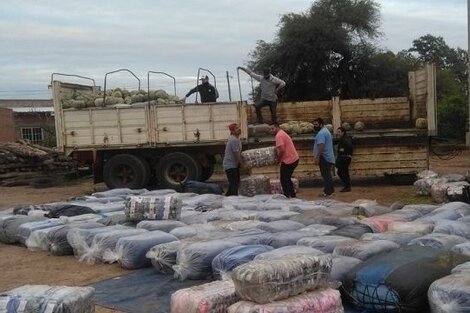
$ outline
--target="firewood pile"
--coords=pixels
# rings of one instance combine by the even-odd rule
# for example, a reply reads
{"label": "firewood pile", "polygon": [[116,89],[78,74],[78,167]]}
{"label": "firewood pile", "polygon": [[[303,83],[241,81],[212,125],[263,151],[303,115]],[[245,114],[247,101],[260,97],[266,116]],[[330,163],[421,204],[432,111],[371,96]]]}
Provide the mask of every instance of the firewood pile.
{"label": "firewood pile", "polygon": [[37,145],[31,144],[25,141],[21,140],[16,142],[0,143],[0,185],[6,186],[30,185],[41,179],[44,183],[44,179],[54,177],[56,181],[57,178],[73,171],[73,164],[71,160],[63,155],[49,148]]}

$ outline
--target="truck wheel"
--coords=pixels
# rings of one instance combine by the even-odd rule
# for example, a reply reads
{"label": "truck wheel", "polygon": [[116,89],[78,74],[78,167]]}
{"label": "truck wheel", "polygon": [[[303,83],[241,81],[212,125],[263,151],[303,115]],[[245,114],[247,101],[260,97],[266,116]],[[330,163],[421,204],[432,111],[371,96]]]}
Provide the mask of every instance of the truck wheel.
{"label": "truck wheel", "polygon": [[104,181],[109,189],[120,188],[140,189],[147,185],[150,175],[150,169],[148,163],[140,158],[130,154],[120,154],[114,156],[105,163],[103,171]]}
{"label": "truck wheel", "polygon": [[199,180],[201,175],[201,167],[192,157],[187,154],[179,152],[175,152],[163,156],[159,161],[156,168],[156,176],[160,185],[168,188],[179,189],[184,182],[190,180]]}
{"label": "truck wheel", "polygon": [[213,175],[215,167],[216,160],[214,156],[212,155],[207,155],[208,162],[207,163],[208,166],[202,166],[201,169],[201,181],[205,181],[208,179]]}

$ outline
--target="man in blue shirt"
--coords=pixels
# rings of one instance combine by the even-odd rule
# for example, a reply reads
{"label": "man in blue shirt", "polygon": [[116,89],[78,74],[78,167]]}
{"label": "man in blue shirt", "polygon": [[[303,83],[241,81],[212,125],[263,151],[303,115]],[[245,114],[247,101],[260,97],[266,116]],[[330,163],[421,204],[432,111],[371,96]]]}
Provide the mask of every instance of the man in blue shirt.
{"label": "man in blue shirt", "polygon": [[320,170],[323,181],[323,192],[320,196],[330,196],[334,193],[334,189],[332,175],[332,168],[335,164],[335,158],[333,150],[333,141],[332,136],[329,130],[324,126],[324,122],[322,118],[318,118],[313,121],[314,128],[317,133],[315,137],[313,152],[315,164],[319,165]]}

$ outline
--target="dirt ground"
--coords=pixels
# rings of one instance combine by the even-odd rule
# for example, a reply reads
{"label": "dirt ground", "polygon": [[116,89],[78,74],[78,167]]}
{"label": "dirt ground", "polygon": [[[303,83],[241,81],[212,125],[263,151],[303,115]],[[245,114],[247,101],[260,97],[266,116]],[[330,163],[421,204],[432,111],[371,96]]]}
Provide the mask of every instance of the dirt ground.
{"label": "dirt ground", "polygon": [[[2,270],[0,282],[0,292],[26,284],[40,284],[61,285],[82,286],[130,272],[121,268],[116,264],[110,265],[98,264],[90,265],[78,262],[73,256],[51,256],[44,252],[32,252],[23,247],[0,243],[0,266]],[[31,187],[0,187],[0,211],[20,205],[35,204],[66,200],[74,196],[88,194],[106,189],[102,184],[93,185],[91,178],[85,178],[57,187],[42,189],[35,189]],[[412,185],[400,186],[392,185],[384,179],[378,178],[358,179],[353,177],[353,191],[348,193],[336,193],[332,198],[341,201],[350,202],[360,199],[373,199],[382,204],[387,205],[400,200],[406,203],[432,203],[430,198],[416,196]],[[434,157],[430,158],[430,169],[440,174],[453,173],[466,174],[470,167],[470,150],[463,150],[455,158],[447,160]],[[298,197],[310,200],[318,199],[322,189],[320,180],[316,180],[306,187],[299,188]],[[108,313],[116,311],[96,306],[96,313]],[[341,188],[339,181],[335,177],[337,190]]]}

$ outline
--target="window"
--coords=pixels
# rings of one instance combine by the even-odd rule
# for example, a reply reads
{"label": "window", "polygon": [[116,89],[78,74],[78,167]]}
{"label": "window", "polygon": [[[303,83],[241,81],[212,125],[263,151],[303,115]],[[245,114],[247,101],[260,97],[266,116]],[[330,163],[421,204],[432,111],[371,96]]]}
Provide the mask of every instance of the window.
{"label": "window", "polygon": [[21,138],[24,139],[31,141],[31,143],[36,144],[40,143],[44,140],[44,136],[43,129],[39,127],[30,127],[26,128],[21,128]]}

